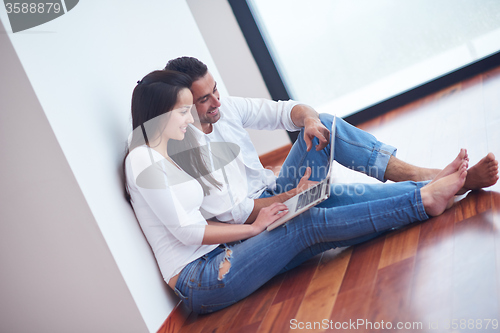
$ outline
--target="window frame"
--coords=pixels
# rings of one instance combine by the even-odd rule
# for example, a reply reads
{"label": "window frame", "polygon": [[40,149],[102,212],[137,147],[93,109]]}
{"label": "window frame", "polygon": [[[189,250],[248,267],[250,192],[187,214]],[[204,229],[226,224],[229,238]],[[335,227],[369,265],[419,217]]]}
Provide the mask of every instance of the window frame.
{"label": "window frame", "polygon": [[[457,68],[453,71],[437,77],[429,81],[423,83],[389,98],[381,100],[373,105],[363,108],[343,119],[354,125],[357,125],[397,108],[480,73],[495,67],[500,66],[500,50],[495,53],[477,60],[464,66]],[[273,100],[286,100],[292,98],[286,85],[280,74],[269,49],[254,17],[247,1],[235,0],[228,0],[237,21],[260,71],[269,92]],[[289,132],[290,138],[294,141],[298,135]]]}

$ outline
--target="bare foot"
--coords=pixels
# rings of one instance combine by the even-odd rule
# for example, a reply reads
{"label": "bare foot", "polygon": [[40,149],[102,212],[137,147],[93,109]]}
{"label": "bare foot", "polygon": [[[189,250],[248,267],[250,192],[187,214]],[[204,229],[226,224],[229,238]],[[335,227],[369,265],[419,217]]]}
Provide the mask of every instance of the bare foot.
{"label": "bare foot", "polygon": [[476,190],[494,185],[499,179],[498,172],[498,162],[495,158],[494,153],[489,153],[475,165],[471,167],[468,171],[467,176],[464,187],[465,190]]}
{"label": "bare foot", "polygon": [[437,216],[443,213],[449,206],[450,201],[459,189],[463,188],[467,174],[467,165],[464,160],[457,171],[423,187],[421,190],[422,201],[427,214],[431,216]]}
{"label": "bare foot", "polygon": [[429,184],[430,184],[436,181],[457,171],[461,165],[463,161],[466,161],[468,166],[469,157],[468,159],[467,149],[462,148],[457,156],[453,161],[437,174]]}

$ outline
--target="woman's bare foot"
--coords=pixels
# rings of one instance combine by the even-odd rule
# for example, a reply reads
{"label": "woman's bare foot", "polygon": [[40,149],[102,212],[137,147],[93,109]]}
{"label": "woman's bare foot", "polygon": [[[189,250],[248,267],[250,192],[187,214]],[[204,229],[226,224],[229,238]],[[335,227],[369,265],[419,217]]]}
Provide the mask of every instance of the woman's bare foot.
{"label": "woman's bare foot", "polygon": [[498,172],[498,161],[496,161],[493,153],[489,153],[475,165],[471,167],[468,171],[464,186],[464,190],[476,190],[494,185],[498,181],[499,177]]}
{"label": "woman's bare foot", "polygon": [[454,173],[459,169],[462,163],[462,162],[466,161],[468,163],[469,159],[468,157],[467,150],[463,148],[462,148],[456,158],[448,165],[435,176],[429,184],[430,184],[444,177]]}
{"label": "woman's bare foot", "polygon": [[449,206],[450,201],[454,196],[464,185],[467,174],[467,164],[464,160],[458,169],[458,170],[451,174],[443,177],[433,182],[428,184],[421,189],[421,196],[424,207],[428,215],[433,216],[437,216],[443,213]]}

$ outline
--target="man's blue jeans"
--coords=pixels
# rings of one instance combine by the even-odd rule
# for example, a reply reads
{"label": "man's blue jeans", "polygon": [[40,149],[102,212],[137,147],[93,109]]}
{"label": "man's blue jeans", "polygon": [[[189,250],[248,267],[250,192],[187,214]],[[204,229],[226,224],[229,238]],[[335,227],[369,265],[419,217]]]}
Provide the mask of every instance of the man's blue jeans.
{"label": "man's blue jeans", "polygon": [[[359,184],[334,184],[332,190],[333,195],[319,206],[314,207],[280,227],[269,232],[265,231],[258,235],[244,241],[220,247],[192,262],[183,269],[176,284],[176,294],[196,313],[209,313],[230,305],[249,295],[274,276],[294,267],[316,254],[331,248],[354,245],[376,237],[387,231],[415,222],[428,219],[421,200],[420,189],[426,183],[403,182],[392,184],[363,184],[363,192],[360,196]],[[337,119],[335,143],[335,159],[341,164],[383,180],[386,166],[395,149],[376,140],[373,136]],[[322,180],[326,174],[327,168],[320,168],[327,163],[330,147],[318,152],[313,149],[307,153],[302,133],[285,161],[277,181],[276,193],[290,189],[297,185],[307,166],[313,168],[312,180]],[[219,267],[226,259],[232,265],[227,273],[219,280]],[[327,128],[331,127],[332,116],[322,115],[321,119]],[[268,196],[273,194],[269,191],[262,196]]]}

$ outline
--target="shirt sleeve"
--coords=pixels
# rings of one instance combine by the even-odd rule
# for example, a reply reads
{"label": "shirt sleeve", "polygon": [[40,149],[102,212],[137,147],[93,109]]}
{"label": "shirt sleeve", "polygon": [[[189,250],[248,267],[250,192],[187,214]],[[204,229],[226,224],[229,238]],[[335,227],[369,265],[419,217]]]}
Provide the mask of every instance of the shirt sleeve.
{"label": "shirt sleeve", "polygon": [[[149,208],[152,212],[170,232],[177,240],[186,245],[201,245],[207,223],[201,214],[198,207],[194,206],[190,211],[186,211],[173,190],[168,184],[167,177],[167,173],[165,169],[165,161],[158,160],[153,163],[149,162],[151,158],[139,151],[139,154],[129,154],[128,161],[126,167],[129,190],[138,192],[145,201],[140,203],[133,203],[135,210],[147,210]],[[192,180],[192,184],[187,184],[184,186],[186,191],[192,191],[193,187],[199,186],[196,180]],[[202,191],[201,186],[198,190]]]}
{"label": "shirt sleeve", "polygon": [[301,128],[295,125],[291,118],[291,112],[294,106],[300,103],[291,100],[287,101],[279,101],[277,102],[265,99],[233,97],[227,97],[221,102],[227,103],[227,107],[238,115],[241,121],[243,127],[261,130],[268,130],[285,129],[289,131],[299,131]]}
{"label": "shirt sleeve", "polygon": [[232,224],[244,224],[252,212],[254,207],[254,200],[247,197],[244,197],[241,202],[236,205],[228,212],[215,216],[218,221],[227,223]]}

